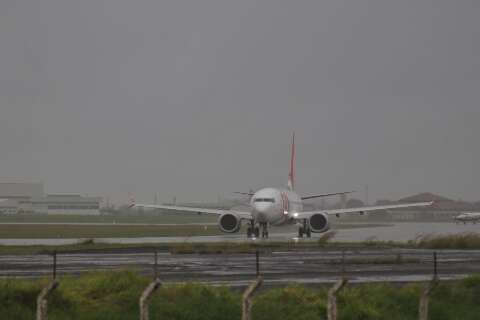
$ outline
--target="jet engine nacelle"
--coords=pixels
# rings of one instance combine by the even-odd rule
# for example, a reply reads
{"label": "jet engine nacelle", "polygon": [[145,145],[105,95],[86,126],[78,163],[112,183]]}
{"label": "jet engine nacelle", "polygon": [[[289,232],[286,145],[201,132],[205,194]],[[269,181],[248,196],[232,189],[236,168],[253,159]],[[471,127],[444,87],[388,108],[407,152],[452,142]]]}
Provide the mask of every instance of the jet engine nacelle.
{"label": "jet engine nacelle", "polygon": [[235,215],[231,213],[223,213],[219,218],[218,223],[220,230],[226,233],[233,233],[238,232],[241,226],[241,223],[239,218]]}
{"label": "jet engine nacelle", "polygon": [[311,216],[308,220],[311,231],[317,233],[321,233],[329,230],[330,229],[330,225],[329,220],[327,215],[323,213],[316,213]]}

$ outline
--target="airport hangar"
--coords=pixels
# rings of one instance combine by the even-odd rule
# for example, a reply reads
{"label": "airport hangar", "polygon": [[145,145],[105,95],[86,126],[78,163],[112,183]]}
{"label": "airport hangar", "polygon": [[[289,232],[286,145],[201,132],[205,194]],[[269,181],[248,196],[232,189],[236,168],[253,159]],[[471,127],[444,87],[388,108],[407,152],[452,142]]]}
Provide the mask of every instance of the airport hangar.
{"label": "airport hangar", "polygon": [[0,203],[0,214],[11,214],[32,213],[45,214],[100,215],[100,209],[101,197],[94,197],[84,196],[77,194],[44,194],[44,184],[40,182],[17,181],[7,180],[9,181],[0,181],[0,199],[4,199]]}

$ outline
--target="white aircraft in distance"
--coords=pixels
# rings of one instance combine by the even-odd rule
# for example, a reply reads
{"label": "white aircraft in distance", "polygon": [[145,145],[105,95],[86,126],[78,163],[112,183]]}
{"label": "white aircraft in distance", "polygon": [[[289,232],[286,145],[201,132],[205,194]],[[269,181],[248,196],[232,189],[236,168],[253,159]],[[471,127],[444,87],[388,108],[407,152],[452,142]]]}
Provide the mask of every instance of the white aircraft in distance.
{"label": "white aircraft in distance", "polygon": [[429,206],[434,202],[411,203],[354,208],[326,210],[303,211],[303,200],[352,193],[347,192],[301,196],[294,191],[295,145],[295,135],[293,135],[291,148],[290,169],[287,188],[264,188],[253,193],[241,193],[251,197],[250,202],[250,209],[246,211],[197,208],[180,206],[164,205],[138,204],[132,203],[130,207],[136,207],[182,211],[198,213],[214,214],[219,216],[218,223],[220,230],[226,233],[234,233],[239,231],[242,222],[248,222],[247,236],[259,238],[261,228],[261,238],[268,238],[268,227],[294,224],[298,224],[298,237],[311,237],[311,233],[323,233],[330,229],[329,218],[333,215],[338,217],[342,214],[351,213],[358,213],[363,214],[364,212],[399,208]]}
{"label": "white aircraft in distance", "polygon": [[463,213],[456,216],[455,215],[454,219],[458,225],[459,222],[463,222],[465,225],[467,222],[471,222],[474,224],[478,221],[480,220],[480,212],[470,212],[468,213]]}

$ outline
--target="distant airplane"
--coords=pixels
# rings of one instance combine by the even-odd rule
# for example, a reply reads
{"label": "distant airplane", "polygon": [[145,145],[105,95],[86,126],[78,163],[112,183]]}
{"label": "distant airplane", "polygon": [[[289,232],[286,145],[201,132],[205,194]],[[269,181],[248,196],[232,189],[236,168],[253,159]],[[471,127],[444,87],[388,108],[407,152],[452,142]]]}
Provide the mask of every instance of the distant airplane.
{"label": "distant airplane", "polygon": [[342,214],[349,213],[358,213],[363,214],[364,212],[399,208],[429,206],[434,202],[428,202],[388,205],[366,207],[325,210],[303,211],[303,200],[338,195],[343,195],[352,192],[346,192],[301,196],[294,192],[295,164],[295,134],[293,134],[291,148],[290,169],[287,188],[264,188],[255,192],[241,193],[250,196],[249,211],[195,208],[182,206],[139,204],[132,203],[130,207],[137,207],[173,210],[200,213],[215,214],[219,216],[218,223],[220,230],[226,233],[234,233],[239,231],[244,220],[248,225],[247,232],[248,237],[260,237],[265,238],[269,237],[268,226],[298,225],[298,235],[301,239],[304,235],[311,238],[311,233],[323,233],[330,229],[329,217],[333,215],[338,217]]}
{"label": "distant airplane", "polygon": [[454,218],[457,224],[461,222],[463,222],[465,225],[467,222],[471,222],[474,224],[478,221],[480,220],[480,212],[472,212],[468,213],[463,213],[456,216]]}

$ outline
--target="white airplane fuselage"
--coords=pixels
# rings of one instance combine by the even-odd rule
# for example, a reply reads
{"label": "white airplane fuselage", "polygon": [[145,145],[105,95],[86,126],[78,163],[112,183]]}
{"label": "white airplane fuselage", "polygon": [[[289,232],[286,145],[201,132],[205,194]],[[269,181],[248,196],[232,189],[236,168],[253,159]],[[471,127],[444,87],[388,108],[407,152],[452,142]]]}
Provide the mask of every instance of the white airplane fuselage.
{"label": "white airplane fuselage", "polygon": [[480,213],[474,212],[470,213],[463,213],[459,215],[454,217],[455,221],[459,222],[463,222],[465,223],[467,222],[471,222],[475,223],[480,220]]}
{"label": "white airplane fuselage", "polygon": [[260,223],[265,223],[276,226],[294,223],[295,213],[299,213],[303,210],[303,206],[301,197],[293,191],[286,189],[268,188],[264,188],[254,193],[254,194],[251,198],[250,203],[252,210],[252,215],[255,220]]}

